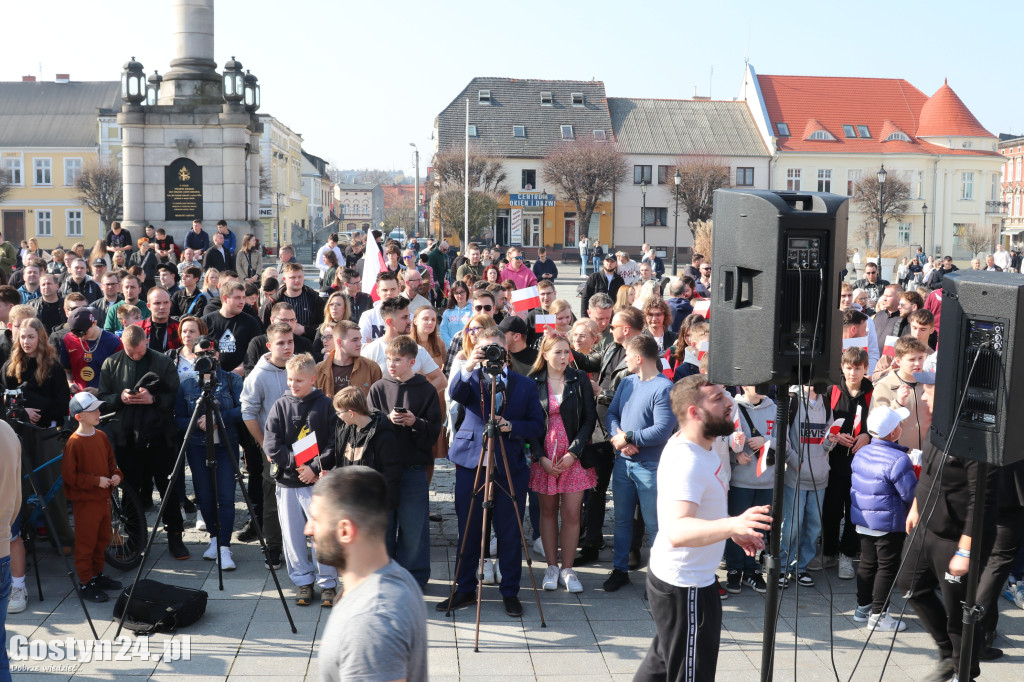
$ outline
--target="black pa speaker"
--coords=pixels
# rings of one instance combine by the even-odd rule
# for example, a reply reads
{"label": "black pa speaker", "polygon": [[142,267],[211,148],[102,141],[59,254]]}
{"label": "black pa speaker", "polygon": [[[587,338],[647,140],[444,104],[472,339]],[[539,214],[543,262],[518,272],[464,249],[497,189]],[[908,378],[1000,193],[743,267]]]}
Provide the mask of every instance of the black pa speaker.
{"label": "black pa speaker", "polygon": [[847,197],[825,193],[800,193],[759,190],[717,190],[714,195],[712,302],[710,326],[709,379],[727,385],[838,382],[841,376],[842,329],[837,307],[840,273],[846,262],[847,226]]}
{"label": "black pa speaker", "polygon": [[[1007,273],[966,270],[945,275],[942,280],[941,335],[938,352],[933,421],[929,432],[932,444],[944,449],[952,432],[954,438],[949,451],[955,456],[1001,466],[1024,460],[1024,344],[1015,344],[1016,323],[1024,317],[1024,275]],[[958,416],[957,409],[962,399],[963,407]]]}

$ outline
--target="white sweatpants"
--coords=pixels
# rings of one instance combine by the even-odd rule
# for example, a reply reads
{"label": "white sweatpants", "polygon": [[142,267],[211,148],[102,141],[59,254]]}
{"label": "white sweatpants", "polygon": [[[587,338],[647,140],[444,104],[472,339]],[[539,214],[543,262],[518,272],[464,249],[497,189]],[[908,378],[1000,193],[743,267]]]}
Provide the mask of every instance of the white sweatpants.
{"label": "white sweatpants", "polygon": [[[290,488],[277,485],[276,490],[277,507],[282,534],[284,554],[290,579],[296,587],[311,585],[315,581],[320,589],[333,588],[337,586],[337,571],[334,567],[321,564],[317,561],[315,549],[311,547],[307,550],[307,538],[303,532],[308,517],[312,494],[312,487]],[[308,557],[311,551],[313,560]]]}

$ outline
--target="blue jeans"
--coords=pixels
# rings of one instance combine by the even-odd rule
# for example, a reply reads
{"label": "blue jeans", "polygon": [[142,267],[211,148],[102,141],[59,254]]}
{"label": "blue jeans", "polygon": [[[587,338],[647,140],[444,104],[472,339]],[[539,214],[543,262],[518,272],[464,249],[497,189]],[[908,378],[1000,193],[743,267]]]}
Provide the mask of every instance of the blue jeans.
{"label": "blue jeans", "polygon": [[[808,565],[816,553],[816,541],[821,531],[821,518],[819,502],[825,491],[806,490],[797,491],[787,485],[784,489],[783,520],[781,530],[780,565],[795,573],[806,572]],[[799,554],[788,559],[793,552]],[[793,507],[796,498],[795,518]],[[799,537],[795,536],[799,530]]]}
{"label": "blue jeans", "polygon": [[587,263],[588,257],[585,255],[581,255],[581,276],[587,277]]}
{"label": "blue jeans", "polygon": [[7,604],[11,589],[12,583],[10,568],[10,555],[0,558],[0,606],[0,653],[0,682],[11,682],[11,676],[7,650],[6,627]]}
{"label": "blue jeans", "polygon": [[[230,547],[235,515],[235,489],[234,466],[229,451],[237,458],[238,448],[237,444],[232,444],[227,447],[220,445],[215,447],[216,466],[216,482],[214,482],[213,471],[206,466],[206,446],[190,443],[185,453],[192,473],[193,485],[199,508],[206,523],[212,539],[215,531],[219,539],[219,544],[223,547]],[[215,491],[217,510],[215,518],[213,502]]]}
{"label": "blue jeans", "polygon": [[633,538],[633,520],[638,503],[652,544],[657,533],[657,475],[658,461],[637,461],[617,455],[614,463],[612,487],[615,518],[613,548],[613,567],[623,572],[628,572],[628,558]]}
{"label": "blue jeans", "polygon": [[426,467],[422,465],[404,466],[401,484],[401,496],[398,508],[389,512],[389,526],[386,538],[386,543],[389,555],[412,575],[421,587],[426,585],[430,577],[429,498]]}
{"label": "blue jeans", "polygon": [[598,272],[601,264],[601,259],[600,259],[595,256],[596,257],[592,257],[592,261],[593,269],[594,272]]}
{"label": "blue jeans", "polygon": [[[730,487],[728,494],[728,516],[738,516],[753,506],[767,505],[771,503],[773,491],[771,488],[761,489],[755,489],[736,487]],[[747,556],[741,548],[730,539],[726,543],[725,553],[727,569],[729,571],[737,570],[744,574],[753,574],[757,570],[758,565],[754,558]]]}

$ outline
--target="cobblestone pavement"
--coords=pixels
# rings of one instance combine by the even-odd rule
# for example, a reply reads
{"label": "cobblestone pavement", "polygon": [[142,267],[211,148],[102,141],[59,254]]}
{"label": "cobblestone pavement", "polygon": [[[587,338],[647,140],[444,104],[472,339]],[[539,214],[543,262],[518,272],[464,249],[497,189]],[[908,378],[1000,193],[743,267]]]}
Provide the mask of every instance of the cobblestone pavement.
{"label": "cobblestone pavement", "polygon": [[[431,511],[442,515],[441,523],[432,523],[432,578],[425,591],[428,608],[429,665],[432,680],[631,680],[655,630],[643,593],[644,570],[633,572],[631,584],[612,594],[599,588],[610,569],[612,505],[605,528],[607,546],[598,565],[577,569],[585,590],[576,596],[562,590],[540,594],[547,627],[542,627],[526,571],[523,580],[524,617],[513,620],[504,613],[496,587],[484,587],[479,651],[474,651],[474,610],[460,610],[450,619],[432,609],[447,594],[456,556],[456,523],[452,504],[454,477],[452,466],[438,461],[431,496]],[[189,638],[189,659],[167,662],[140,658],[138,650],[128,650],[129,660],[80,662],[56,661],[14,661],[13,666],[34,666],[35,672],[14,671],[14,680],[125,680],[129,679],[248,680],[259,677],[277,680],[316,680],[319,638],[330,610],[294,605],[294,590],[284,572],[277,573],[298,632],[292,634],[272,579],[255,544],[233,544],[238,570],[224,574],[224,591],[219,590],[215,563],[201,560],[209,536],[194,529],[195,517],[190,515],[185,536],[193,558],[177,562],[166,554],[166,537],[159,533],[144,574],[157,580],[207,590],[210,600],[205,617],[175,635]],[[851,619],[855,601],[854,581],[839,580],[834,569],[815,574],[816,587],[786,590],[781,604],[775,665],[777,680],[834,680],[833,663],[842,682],[848,680],[863,649],[853,680],[879,680],[893,636],[877,632],[864,649],[868,631]],[[33,569],[29,567],[29,609],[7,619],[8,638],[17,634],[36,640],[92,638],[58,556],[49,550],[39,556],[45,601],[39,602]],[[723,629],[718,668],[720,679],[756,680],[760,666],[764,597],[746,589],[723,602]],[[909,629],[896,636],[884,680],[921,680],[934,666],[935,646],[916,618],[908,611]],[[1024,611],[1001,599],[998,645],[1007,652],[998,662],[982,663],[983,681],[1020,679],[1024,638]],[[115,635],[111,602],[89,607],[100,637],[109,640]],[[576,279],[559,282],[559,294],[575,303]],[[157,635],[150,641],[150,652],[159,653],[170,635]],[[532,567],[539,586],[545,565],[538,557]],[[46,665],[69,665],[65,672],[42,672]],[[236,528],[245,521],[244,504],[238,503]],[[107,573],[126,582],[134,575],[112,570]],[[904,604],[897,598],[892,609],[897,612]]]}

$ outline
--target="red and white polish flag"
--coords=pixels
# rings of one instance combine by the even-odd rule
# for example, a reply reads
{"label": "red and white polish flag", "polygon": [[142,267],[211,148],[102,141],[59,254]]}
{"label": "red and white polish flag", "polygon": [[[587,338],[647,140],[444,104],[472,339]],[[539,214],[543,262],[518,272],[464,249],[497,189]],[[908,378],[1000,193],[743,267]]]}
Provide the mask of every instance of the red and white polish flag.
{"label": "red and white polish flag", "polygon": [[516,290],[512,292],[511,300],[513,308],[516,313],[524,312],[540,306],[539,292],[537,286],[530,287]]}
{"label": "red and white polish flag", "polygon": [[382,254],[376,241],[373,237],[372,230],[366,234],[366,250],[364,256],[364,268],[362,276],[362,292],[369,294],[375,303],[380,300],[376,285],[377,281],[377,277],[385,268],[385,262]]}
{"label": "red and white polish flag", "polygon": [[898,338],[897,336],[886,336],[883,349],[882,354],[890,357],[894,357],[894,345]]}
{"label": "red and white polish flag", "polygon": [[852,432],[855,437],[859,435],[860,431],[862,415],[862,406],[858,405],[855,413]]}
{"label": "red and white polish flag", "polygon": [[839,435],[841,429],[845,422],[845,418],[837,418],[830,426],[828,430],[828,435]]}
{"label": "red and white polish flag", "polygon": [[764,443],[758,452],[755,473],[759,477],[765,472],[768,467],[767,460],[767,456],[771,446],[771,441],[766,439]]}
{"label": "red and white polish flag", "polygon": [[710,299],[698,299],[694,298],[691,302],[694,314],[700,315],[706,319],[710,319],[710,307],[711,303]]}
{"label": "red and white polish flag", "polygon": [[306,436],[293,444],[292,449],[295,457],[296,467],[305,465],[314,458],[319,456],[319,450],[315,432],[311,432]]}
{"label": "red and white polish flag", "polygon": [[547,327],[554,330],[556,322],[556,315],[535,315],[535,332],[539,333],[543,333]]}
{"label": "red and white polish flag", "polygon": [[861,348],[867,351],[868,349],[868,336],[862,337],[843,339],[843,350],[850,348]]}

